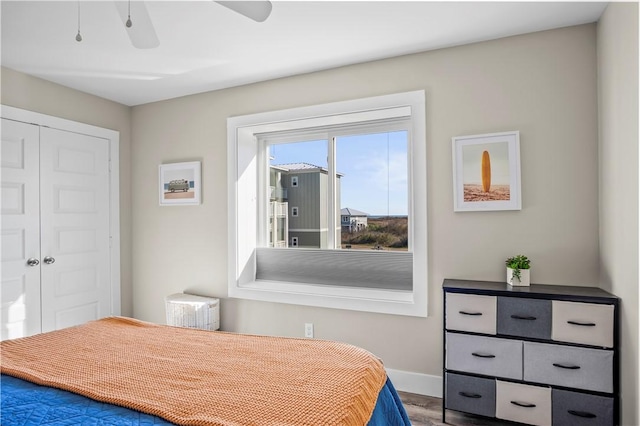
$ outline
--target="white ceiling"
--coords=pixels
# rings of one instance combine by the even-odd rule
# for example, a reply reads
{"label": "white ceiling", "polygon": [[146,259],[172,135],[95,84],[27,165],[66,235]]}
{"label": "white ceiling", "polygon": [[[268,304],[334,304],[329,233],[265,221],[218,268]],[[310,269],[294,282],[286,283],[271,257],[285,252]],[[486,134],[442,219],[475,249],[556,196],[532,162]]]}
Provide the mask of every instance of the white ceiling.
{"label": "white ceiling", "polygon": [[[160,42],[159,48],[139,50],[132,46],[113,1],[81,1],[80,8],[82,43],[75,40],[78,27],[78,3],[74,1],[2,1],[1,5],[1,62],[3,66],[131,106],[191,94],[401,55],[537,31],[598,21],[607,3],[585,2],[495,2],[297,1],[273,2],[272,14],[264,23],[255,22],[212,1],[149,1],[145,3]],[[133,1],[131,17],[136,27],[135,3]]]}

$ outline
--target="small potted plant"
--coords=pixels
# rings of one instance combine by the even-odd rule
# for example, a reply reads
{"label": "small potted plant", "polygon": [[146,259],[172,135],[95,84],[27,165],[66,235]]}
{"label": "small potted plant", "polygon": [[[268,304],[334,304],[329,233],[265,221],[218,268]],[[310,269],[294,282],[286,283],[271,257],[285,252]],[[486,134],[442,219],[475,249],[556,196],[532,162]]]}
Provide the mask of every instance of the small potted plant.
{"label": "small potted plant", "polygon": [[530,260],[525,255],[515,255],[517,256],[510,257],[506,260],[507,272],[507,283],[513,286],[530,286]]}

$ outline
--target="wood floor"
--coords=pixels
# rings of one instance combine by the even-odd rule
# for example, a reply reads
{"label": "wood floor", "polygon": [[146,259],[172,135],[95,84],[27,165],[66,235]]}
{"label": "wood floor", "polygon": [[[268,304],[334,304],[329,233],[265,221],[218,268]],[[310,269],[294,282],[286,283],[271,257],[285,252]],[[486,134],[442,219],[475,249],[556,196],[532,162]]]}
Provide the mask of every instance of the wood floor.
{"label": "wood floor", "polygon": [[441,426],[445,425],[462,426],[492,426],[505,425],[506,423],[495,420],[485,418],[447,410],[446,415],[446,424],[442,422],[442,399],[398,391],[411,422],[412,426]]}

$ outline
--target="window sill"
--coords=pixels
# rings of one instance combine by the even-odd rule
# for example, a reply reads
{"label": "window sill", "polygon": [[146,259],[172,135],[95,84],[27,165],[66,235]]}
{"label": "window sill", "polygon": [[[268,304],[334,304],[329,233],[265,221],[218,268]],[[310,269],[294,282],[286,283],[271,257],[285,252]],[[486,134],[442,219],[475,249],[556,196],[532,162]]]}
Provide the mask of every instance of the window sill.
{"label": "window sill", "polygon": [[426,317],[427,313],[426,297],[417,298],[415,292],[409,291],[346,287],[337,287],[322,285],[257,280],[240,285],[230,286],[228,297],[271,302],[340,309],[409,316]]}

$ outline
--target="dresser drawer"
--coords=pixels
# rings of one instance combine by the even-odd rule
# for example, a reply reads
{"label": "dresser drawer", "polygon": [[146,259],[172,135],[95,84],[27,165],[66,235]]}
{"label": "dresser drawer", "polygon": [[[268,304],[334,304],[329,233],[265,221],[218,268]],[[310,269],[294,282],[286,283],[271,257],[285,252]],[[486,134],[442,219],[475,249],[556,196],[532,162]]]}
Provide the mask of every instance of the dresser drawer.
{"label": "dresser drawer", "polygon": [[550,339],[551,335],[551,316],[552,306],[550,300],[529,299],[512,297],[498,297],[497,304],[497,334],[531,338],[546,339]]}
{"label": "dresser drawer", "polygon": [[492,376],[522,380],[522,341],[480,336],[467,335],[452,333],[446,333],[446,369]]}
{"label": "dresser drawer", "polygon": [[491,417],[495,417],[495,380],[491,379],[486,379],[450,373],[446,373],[446,408]]}
{"label": "dresser drawer", "polygon": [[614,402],[613,398],[591,395],[568,391],[552,389],[552,417],[554,426],[613,426],[614,422]]}
{"label": "dresser drawer", "polygon": [[489,296],[475,295],[452,293],[446,294],[446,325],[447,329],[488,334],[496,334],[496,312],[497,296]]}
{"label": "dresser drawer", "polygon": [[524,342],[524,380],[529,381],[609,393],[613,392],[613,351],[588,348],[583,348],[531,342]]}
{"label": "dresser drawer", "polygon": [[551,405],[551,388],[534,386],[505,382],[496,380],[496,417],[501,419],[536,425],[542,425],[547,426],[551,425],[552,412]]}
{"label": "dresser drawer", "polygon": [[605,347],[613,347],[614,325],[614,305],[558,301],[552,301],[552,340],[577,343]]}

